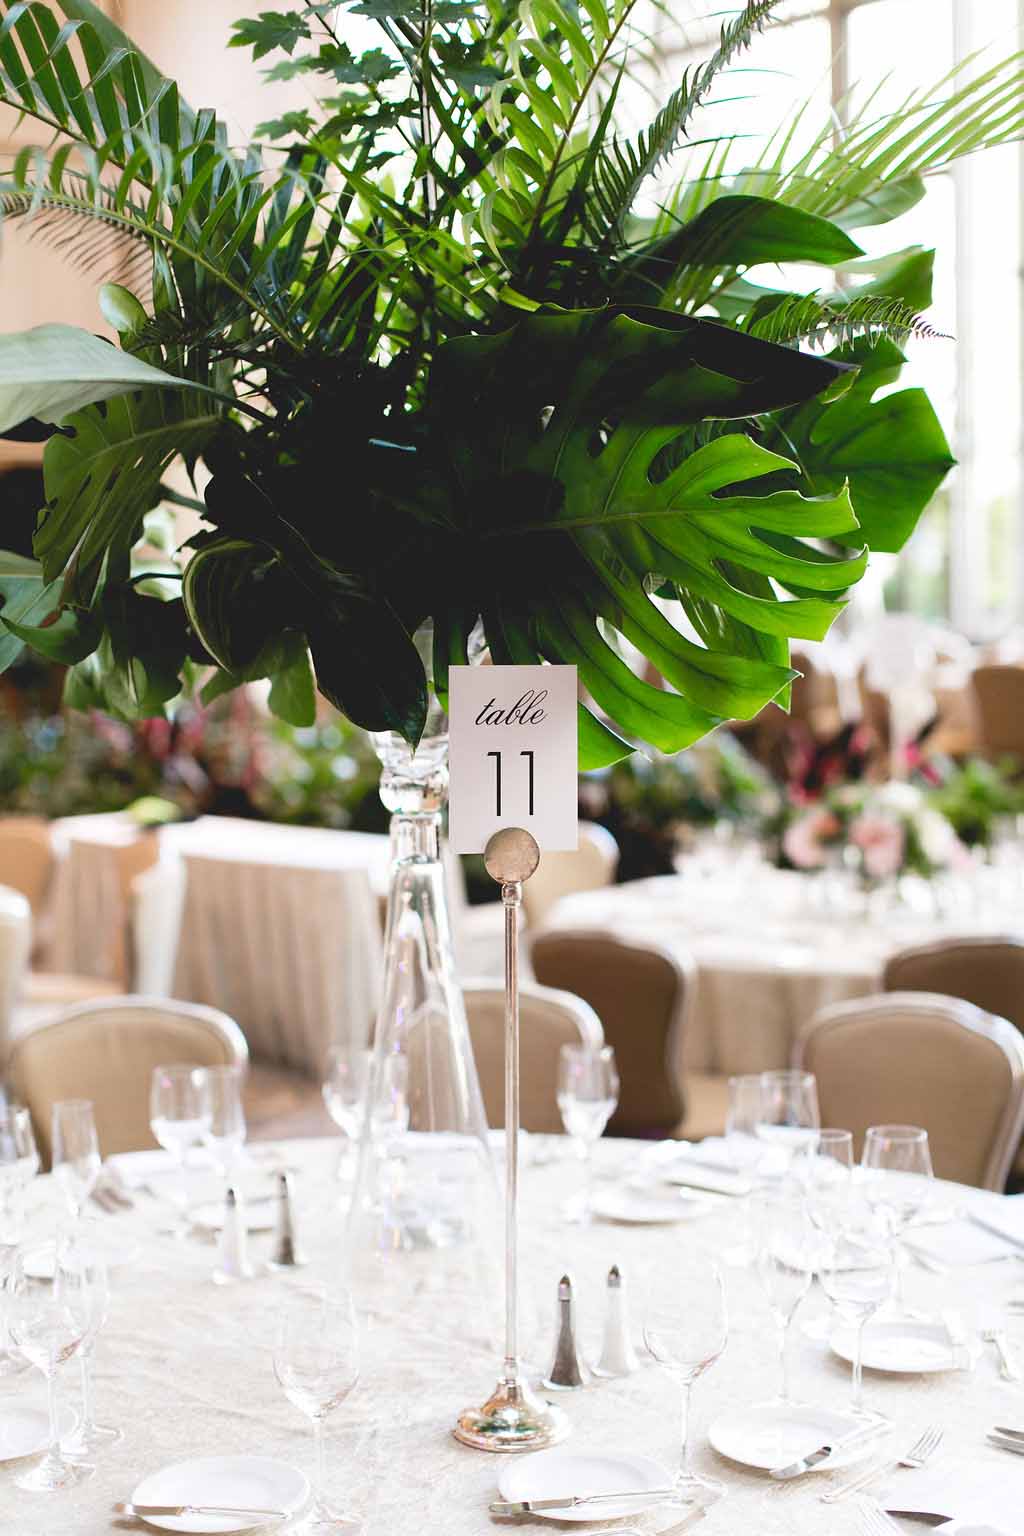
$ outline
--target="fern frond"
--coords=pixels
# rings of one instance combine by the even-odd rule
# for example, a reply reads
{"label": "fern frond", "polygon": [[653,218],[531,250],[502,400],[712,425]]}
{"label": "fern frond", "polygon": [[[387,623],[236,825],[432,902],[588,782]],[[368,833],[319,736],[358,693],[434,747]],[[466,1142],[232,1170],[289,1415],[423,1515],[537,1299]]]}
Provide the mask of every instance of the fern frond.
{"label": "fern frond", "polygon": [[606,151],[599,155],[593,172],[589,196],[593,200],[587,219],[589,232],[600,242],[621,239],[623,226],[641,186],[677,148],[695,112],[705,101],[718,75],[764,31],[778,0],[748,0],[741,15],[722,27],[719,44],[712,57],[683,74],[683,79],[651,124],[632,141],[613,140]]}
{"label": "fern frond", "polygon": [[754,309],[743,329],[760,339],[790,346],[804,340],[813,347],[846,347],[859,338],[877,339],[884,336],[900,345],[911,338],[921,340],[952,339],[899,299],[875,295],[861,296],[844,305],[832,300],[822,300],[815,294],[804,296],[788,293],[766,310],[761,305]]}
{"label": "fern frond", "polygon": [[[82,200],[71,205],[44,190],[31,192],[0,183],[0,220],[20,220],[25,224],[28,238],[39,241],[67,257],[81,270],[95,274],[105,281],[116,279],[134,286],[143,282],[148,275],[152,257],[150,238],[141,228],[115,217],[112,194],[101,188],[100,200],[93,204]],[[90,221],[98,227],[94,238],[83,238],[82,224]]]}

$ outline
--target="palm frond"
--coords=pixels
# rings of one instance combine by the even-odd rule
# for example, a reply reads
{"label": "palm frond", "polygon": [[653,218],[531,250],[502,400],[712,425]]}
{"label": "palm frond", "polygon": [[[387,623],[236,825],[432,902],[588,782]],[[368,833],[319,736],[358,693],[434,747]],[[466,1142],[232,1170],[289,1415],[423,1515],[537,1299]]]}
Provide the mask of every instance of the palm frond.
{"label": "palm frond", "polygon": [[822,300],[815,294],[806,296],[788,294],[772,300],[769,306],[756,306],[743,328],[749,333],[767,341],[790,345],[803,341],[814,347],[845,347],[862,337],[874,340],[884,336],[899,346],[911,338],[921,340],[952,339],[899,299],[875,295],[861,296],[844,305],[832,300]]}
{"label": "palm frond", "polygon": [[[28,238],[45,244],[69,259],[79,269],[97,275],[104,281],[116,279],[138,285],[144,284],[151,264],[152,252],[148,235],[138,226],[117,217],[113,193],[104,187],[96,204],[80,202],[72,206],[42,189],[32,191],[0,183],[0,221],[20,219],[26,225]],[[92,221],[96,226],[95,235],[83,237],[82,221]]]}

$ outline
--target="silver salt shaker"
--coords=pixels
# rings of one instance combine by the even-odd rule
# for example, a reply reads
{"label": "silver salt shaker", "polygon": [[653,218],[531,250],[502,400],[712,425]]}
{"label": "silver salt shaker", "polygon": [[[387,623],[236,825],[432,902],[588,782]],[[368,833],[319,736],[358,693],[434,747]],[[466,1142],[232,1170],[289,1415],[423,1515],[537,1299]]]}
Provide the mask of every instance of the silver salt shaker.
{"label": "silver salt shaker", "polygon": [[213,1275],[214,1283],[225,1284],[240,1280],[252,1278],[254,1271],[248,1259],[248,1233],[244,1209],[240,1196],[233,1187],[227,1187],[224,1219],[219,1242],[218,1262]]}
{"label": "silver salt shaker", "polygon": [[554,1361],[543,1384],[550,1388],[573,1390],[583,1387],[587,1382],[587,1373],[579,1358],[576,1340],[575,1317],[575,1304],[571,1277],[567,1274],[560,1279],[558,1286],[558,1327]]}
{"label": "silver salt shaker", "polygon": [[606,1292],[606,1317],[601,1357],[595,1368],[595,1374],[607,1377],[623,1377],[635,1371],[639,1364],[630,1334],[628,1304],[623,1276],[618,1266],[614,1264],[608,1272]]}
{"label": "silver salt shaker", "polygon": [[291,1180],[288,1172],[280,1171],[276,1175],[276,1214],[273,1247],[269,1265],[274,1268],[299,1267],[306,1262],[298,1247]]}

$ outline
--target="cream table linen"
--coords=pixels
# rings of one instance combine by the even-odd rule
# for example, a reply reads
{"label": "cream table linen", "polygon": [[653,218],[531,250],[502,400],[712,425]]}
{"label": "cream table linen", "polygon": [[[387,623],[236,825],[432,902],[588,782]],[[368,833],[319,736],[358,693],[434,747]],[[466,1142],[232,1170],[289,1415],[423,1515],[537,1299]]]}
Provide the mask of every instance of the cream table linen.
{"label": "cream table linen", "polygon": [[[344,1255],[343,1223],[337,1211],[336,1142],[320,1141],[251,1149],[265,1173],[277,1157],[294,1167],[302,1237],[311,1254],[309,1267],[220,1289],[211,1283],[214,1248],[197,1240],[174,1241],[155,1232],[166,1213],[146,1194],[131,1213],[97,1217],[110,1243],[142,1243],[139,1259],[116,1274],[112,1313],[95,1355],[96,1414],[123,1426],[125,1442],[98,1455],[96,1477],[64,1495],[28,1495],[13,1488],[13,1467],[0,1464],[0,1530],[7,1536],[101,1536],[142,1527],[116,1521],[110,1510],[144,1475],[187,1456],[246,1452],[278,1457],[309,1472],[313,1461],[310,1429],[273,1380],[270,1354],[275,1322],[291,1290],[339,1276]],[[486,1396],[496,1377],[499,1353],[476,1342],[478,1314],[463,1296],[439,1291],[427,1262],[421,1299],[407,1311],[395,1310],[400,1290],[385,1283],[372,1300],[360,1386],[329,1423],[329,1493],[363,1513],[365,1536],[482,1536],[513,1528],[536,1534],[570,1529],[533,1520],[511,1527],[487,1514],[504,1458],[463,1449],[449,1435],[459,1409]],[[645,1269],[701,1244],[711,1252],[736,1239],[737,1205],[724,1200],[699,1222],[675,1227],[565,1226],[559,1206],[578,1187],[578,1166],[556,1139],[530,1139],[544,1158],[522,1180],[523,1274],[527,1316],[553,1318],[557,1277],[569,1267],[576,1278],[582,1344],[592,1358],[600,1335],[607,1269],[617,1262],[638,1294]],[[709,1419],[772,1394],[776,1382],[774,1333],[755,1278],[747,1271],[726,1271],[731,1323],[729,1348],[694,1390],[693,1431],[697,1466],[726,1480],[730,1493],[699,1528],[702,1536],[855,1536],[857,1525],[850,1505],[824,1506],[817,1495],[841,1474],[819,1475],[783,1485],[719,1459],[706,1442]],[[987,1448],[984,1433],[993,1422],[1024,1425],[1024,1389],[1000,1382],[990,1348],[972,1373],[866,1379],[866,1399],[896,1420],[895,1448],[904,1450],[927,1422],[945,1425],[944,1456],[1019,1486],[1024,1510],[1024,1461]],[[572,1447],[637,1451],[675,1467],[679,1416],[677,1387],[661,1370],[649,1365],[624,1381],[604,1382],[560,1398],[573,1423]],[[1024,1281],[1024,1264],[1009,1260],[936,1276],[914,1268],[907,1276],[910,1303],[932,1309],[956,1305],[972,1329],[999,1315],[1002,1301]],[[793,1340],[793,1387],[798,1397],[838,1408],[848,1401],[849,1369],[795,1332]],[[637,1144],[604,1142],[598,1150],[603,1173],[637,1159]],[[42,1379],[34,1375],[0,1382],[0,1400],[30,1395],[42,1403]],[[663,1510],[627,1522],[652,1536],[675,1523]],[[946,1187],[948,1197],[993,1207],[1000,1197]],[[61,1391],[77,1403],[77,1376],[73,1364],[61,1371]],[[1024,1347],[1024,1322],[1009,1318],[1011,1338]],[[546,1365],[553,1335],[547,1329],[538,1351]],[[266,1253],[270,1239],[252,1238],[253,1257]],[[594,1520],[575,1531],[615,1530]],[[38,1181],[33,1192],[38,1202],[48,1181]],[[409,1259],[395,1255],[396,1275]]]}
{"label": "cream table linen", "polygon": [[950,888],[949,910],[939,916],[928,910],[921,887],[922,907],[844,912],[825,904],[828,887],[816,878],[754,865],[729,877],[665,876],[563,898],[548,918],[546,929],[609,928],[622,935],[651,940],[689,954],[697,964],[697,985],[680,1065],[683,1071],[731,1075],[787,1066],[797,1034],[821,1007],[878,991],[886,958],[899,949],[957,934],[1014,932],[1024,928],[1024,892],[1017,872],[982,871]]}

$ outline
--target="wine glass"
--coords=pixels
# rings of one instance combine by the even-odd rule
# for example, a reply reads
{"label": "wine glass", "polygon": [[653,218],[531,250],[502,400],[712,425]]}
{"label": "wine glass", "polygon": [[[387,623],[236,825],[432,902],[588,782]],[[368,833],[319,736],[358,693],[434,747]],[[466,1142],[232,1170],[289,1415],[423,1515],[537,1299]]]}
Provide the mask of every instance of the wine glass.
{"label": "wine glass", "polygon": [[39,1170],[40,1161],[29,1111],[22,1107],[10,1105],[0,1111],[0,1248],[16,1246],[21,1194]]}
{"label": "wine glass", "polygon": [[49,1409],[49,1446],[41,1461],[15,1480],[15,1485],[25,1490],[50,1492],[65,1489],[90,1477],[96,1468],[69,1459],[62,1451],[57,1387],[57,1369],[79,1350],[89,1328],[90,1311],[86,1292],[79,1280],[69,1276],[66,1266],[67,1244],[60,1239],[52,1246],[54,1279],[41,1279],[27,1271],[25,1253],[20,1250],[14,1255],[5,1286],[6,1329],[13,1344],[46,1377]]}
{"label": "wine glass", "polygon": [[325,1500],[324,1443],[323,1422],[350,1394],[359,1380],[359,1344],[357,1323],[351,1298],[346,1291],[296,1293],[288,1300],[278,1325],[273,1355],[273,1367],[277,1379],[289,1400],[313,1422],[316,1448],[316,1474],[314,1503],[309,1520],[302,1525],[304,1536],[328,1536],[340,1526],[359,1524],[354,1518],[331,1508]]}
{"label": "wine glass", "polygon": [[209,1110],[209,1125],[203,1134],[203,1142],[215,1158],[225,1178],[229,1180],[245,1143],[247,1130],[242,1095],[244,1069],[239,1064],[206,1067],[205,1072]]}
{"label": "wine glass", "polygon": [[888,1228],[893,1246],[896,1280],[893,1302],[901,1316],[905,1310],[903,1271],[898,1244],[903,1234],[931,1197],[933,1186],[933,1172],[927,1131],[919,1127],[900,1125],[883,1125],[869,1128],[866,1133],[862,1157],[865,1197],[883,1218]]}
{"label": "wine glass", "polygon": [[682,1445],[679,1471],[673,1482],[673,1493],[668,1501],[671,1506],[685,1508],[712,1503],[728,1491],[720,1481],[695,1473],[691,1464],[690,1407],[693,1382],[716,1362],[725,1349],[728,1336],[728,1320],[722,1275],[711,1258],[693,1250],[680,1256],[652,1279],[648,1286],[643,1327],[644,1344],[652,1357],[678,1380],[682,1397]]}
{"label": "wine glass", "polygon": [[52,1168],[63,1188],[73,1216],[76,1220],[80,1218],[85,1202],[94,1187],[102,1167],[92,1102],[84,1100],[55,1101],[52,1110]]}
{"label": "wine glass", "polygon": [[157,1066],[152,1073],[150,1095],[150,1123],[154,1137],[160,1146],[171,1153],[177,1165],[181,1182],[176,1201],[181,1215],[174,1231],[181,1236],[188,1228],[184,1215],[188,1200],[184,1173],[189,1149],[200,1144],[209,1132],[212,1120],[207,1071],[191,1064]]}
{"label": "wine glass", "polygon": [[[728,1078],[728,1103],[725,1126],[725,1138],[728,1155],[737,1174],[748,1176],[753,1187],[756,1170],[763,1153],[763,1147],[757,1136],[757,1129],[761,1119],[761,1074],[746,1074]],[[737,1267],[749,1267],[757,1254],[752,1235],[751,1190],[741,1200],[743,1236],[739,1242],[726,1250],[724,1257],[727,1264]]]}
{"label": "wine glass", "polygon": [[105,1445],[115,1444],[124,1438],[122,1429],[97,1423],[93,1415],[92,1360],[98,1336],[107,1320],[111,1296],[107,1266],[101,1256],[100,1244],[94,1228],[87,1225],[76,1230],[75,1236],[62,1245],[60,1260],[60,1277],[66,1299],[84,1323],[85,1329],[77,1355],[79,1364],[82,1404],[81,1419],[71,1439],[64,1443],[72,1458],[80,1459]]}
{"label": "wine glass", "polygon": [[[793,1406],[789,1383],[787,1347],[790,1327],[797,1308],[811,1286],[817,1256],[814,1228],[804,1202],[798,1198],[782,1195],[763,1198],[758,1203],[756,1222],[758,1233],[756,1267],[776,1328],[779,1369],[779,1390],[770,1406],[785,1411]],[[778,1449],[779,1460],[784,1453],[781,1442]]]}
{"label": "wine glass", "polygon": [[798,1070],[769,1070],[761,1074],[761,1108],[756,1133],[772,1150],[780,1172],[804,1172],[806,1161],[815,1147],[820,1121],[815,1074]]}
{"label": "wine glass", "polygon": [[354,1151],[362,1131],[366,1100],[374,1051],[363,1047],[355,1048],[348,1044],[337,1044],[329,1051],[322,1091],[324,1102],[330,1117],[342,1132],[345,1138],[337,1170],[338,1179],[344,1179],[353,1175]]}
{"label": "wine glass", "polygon": [[610,1046],[598,1047],[565,1044],[560,1049],[557,1101],[566,1133],[573,1141],[584,1166],[584,1190],[579,1220],[589,1221],[592,1202],[593,1163],[593,1146],[601,1136],[618,1102],[620,1083],[613,1050]]}
{"label": "wine glass", "polygon": [[[852,1194],[853,1137],[851,1132],[843,1129],[825,1128],[819,1132],[817,1147],[807,1168],[806,1187],[806,1204],[809,1217],[818,1235],[819,1253],[822,1247],[821,1237],[832,1229],[842,1217]],[[830,1303],[827,1311],[803,1324],[802,1331],[807,1338],[820,1343],[827,1341],[833,1328],[832,1308]]]}
{"label": "wine glass", "polygon": [[863,1407],[862,1372],[863,1338],[866,1324],[890,1298],[894,1282],[894,1253],[886,1225],[871,1208],[856,1200],[836,1216],[827,1234],[819,1270],[821,1283],[840,1318],[855,1329],[852,1375],[851,1410],[856,1416],[879,1420],[882,1416],[876,1413],[866,1413]]}

